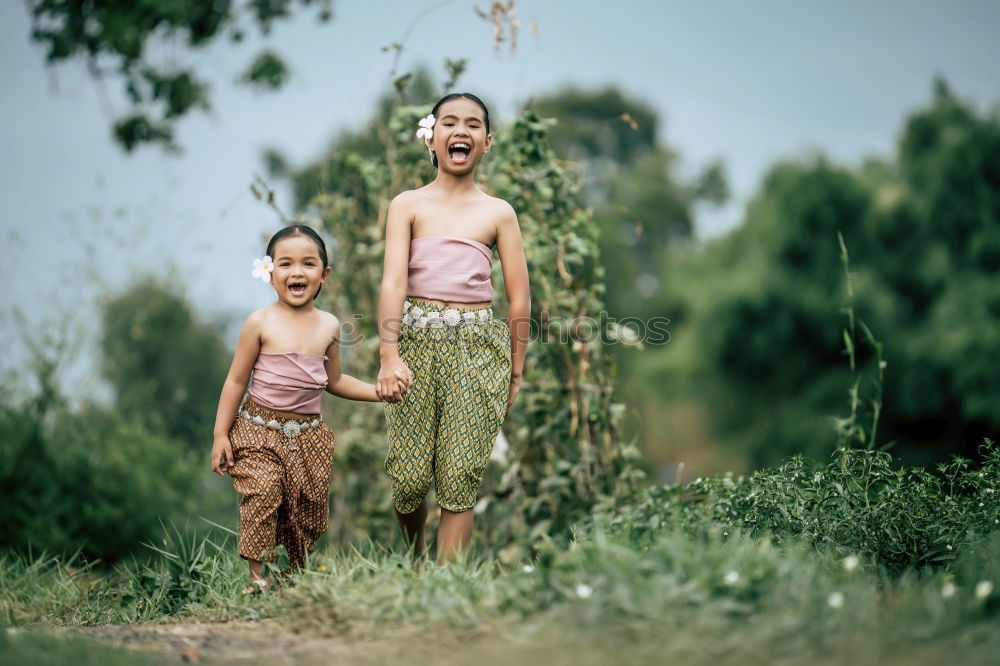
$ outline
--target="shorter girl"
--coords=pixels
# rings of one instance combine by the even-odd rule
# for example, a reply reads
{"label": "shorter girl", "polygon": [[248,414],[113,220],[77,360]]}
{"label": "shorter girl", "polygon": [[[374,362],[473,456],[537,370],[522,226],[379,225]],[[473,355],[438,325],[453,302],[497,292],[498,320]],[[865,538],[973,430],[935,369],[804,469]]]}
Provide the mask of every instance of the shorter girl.
{"label": "shorter girl", "polygon": [[[242,328],[234,358],[221,393],[214,430],[212,469],[219,474],[230,473],[240,497],[239,553],[249,564],[251,583],[245,593],[270,590],[270,581],[261,575],[262,562],[275,560],[275,546],[284,544],[292,569],[300,568],[327,526],[334,437],[320,415],[320,397],[324,388],[334,395],[354,400],[380,401],[373,385],[341,373],[339,353],[339,319],[314,307],[313,302],[330,272],[325,244],[313,229],[303,224],[283,228],[270,239],[264,260],[255,262],[254,274],[271,283],[278,301],[251,314]],[[402,371],[397,375],[399,393],[408,392],[411,376]],[[242,404],[240,402],[252,373],[252,381]]]}

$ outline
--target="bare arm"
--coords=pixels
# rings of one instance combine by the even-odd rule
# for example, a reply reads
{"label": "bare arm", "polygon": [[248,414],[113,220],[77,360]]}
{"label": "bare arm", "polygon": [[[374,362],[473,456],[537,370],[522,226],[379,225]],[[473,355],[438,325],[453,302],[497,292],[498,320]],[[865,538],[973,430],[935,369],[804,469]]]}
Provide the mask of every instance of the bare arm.
{"label": "bare arm", "polygon": [[342,373],[340,355],[340,341],[339,337],[340,325],[337,321],[332,336],[332,340],[326,351],[327,360],[325,365],[328,378],[326,391],[336,396],[351,400],[368,401],[380,401],[373,384],[362,381],[354,377]]}
{"label": "bare arm", "polygon": [[530,335],[530,322],[531,310],[528,271],[516,214],[511,207],[498,224],[497,246],[503,272],[506,294],[509,306],[508,321],[511,337],[511,384],[507,410],[509,411],[519,390],[528,340]]}
{"label": "bare arm", "polygon": [[383,275],[378,303],[378,330],[381,365],[376,384],[377,394],[389,402],[399,402],[402,398],[402,391],[397,379],[399,370],[403,370],[405,375],[412,378],[412,373],[399,356],[398,349],[398,339],[403,306],[407,289],[409,250],[411,235],[412,207],[409,193],[402,193],[391,201],[387,216]]}
{"label": "bare arm", "polygon": [[261,314],[255,311],[246,321],[241,331],[232,363],[222,388],[214,428],[214,440],[212,454],[212,470],[221,475],[234,463],[228,433],[233,422],[236,417],[240,402],[249,380],[250,374],[261,347]]}

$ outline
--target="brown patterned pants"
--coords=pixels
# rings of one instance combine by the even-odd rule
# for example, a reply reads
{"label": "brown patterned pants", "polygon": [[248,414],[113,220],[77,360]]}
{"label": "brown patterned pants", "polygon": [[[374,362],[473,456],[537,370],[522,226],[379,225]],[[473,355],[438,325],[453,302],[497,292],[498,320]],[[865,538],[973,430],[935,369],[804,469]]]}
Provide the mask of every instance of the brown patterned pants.
{"label": "brown patterned pants", "polygon": [[[242,558],[274,562],[276,545],[284,545],[292,568],[298,568],[304,564],[306,553],[314,551],[318,538],[327,530],[329,509],[328,502],[332,470],[334,436],[324,423],[301,432],[292,445],[283,433],[255,424],[238,415],[228,433],[233,447],[234,464],[229,473],[234,481],[234,488],[241,496],[239,507],[240,517],[239,553]],[[252,416],[260,415],[266,421],[273,419],[283,423],[289,419],[259,405],[248,397],[243,406]],[[296,420],[307,421],[311,419],[304,417]]]}

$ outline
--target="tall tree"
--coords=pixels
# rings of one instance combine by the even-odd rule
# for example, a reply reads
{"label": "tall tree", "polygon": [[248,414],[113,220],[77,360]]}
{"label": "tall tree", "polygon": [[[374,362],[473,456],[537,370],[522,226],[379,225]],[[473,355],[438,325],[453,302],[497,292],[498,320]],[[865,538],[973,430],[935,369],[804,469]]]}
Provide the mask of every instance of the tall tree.
{"label": "tall tree", "polygon": [[[211,105],[208,84],[192,65],[178,64],[176,57],[164,60],[151,55],[153,45],[179,42],[193,50],[201,49],[225,37],[234,43],[243,41],[248,29],[267,34],[275,22],[289,18],[298,7],[318,6],[318,19],[324,23],[332,17],[332,0],[168,0],[27,0],[32,22],[31,39],[44,47],[48,65],[53,67],[64,62],[81,61],[95,81],[119,80],[131,110],[113,121],[113,137],[128,152],[146,144],[158,144],[172,150],[179,149],[174,137],[176,122],[195,109],[208,110]],[[237,82],[264,90],[277,90],[288,79],[290,72],[280,55],[269,49],[262,49],[250,62]]]}

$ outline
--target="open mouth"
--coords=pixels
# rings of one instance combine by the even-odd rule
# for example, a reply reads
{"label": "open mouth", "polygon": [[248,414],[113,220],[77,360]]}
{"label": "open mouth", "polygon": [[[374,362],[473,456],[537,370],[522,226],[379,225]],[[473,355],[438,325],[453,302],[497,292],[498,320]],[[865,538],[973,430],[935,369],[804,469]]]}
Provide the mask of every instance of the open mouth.
{"label": "open mouth", "polygon": [[288,290],[291,295],[296,296],[301,296],[305,294],[307,289],[307,284],[303,282],[294,282],[288,284]]}
{"label": "open mouth", "polygon": [[460,164],[464,163],[468,160],[471,150],[471,145],[464,142],[456,142],[451,145],[448,148],[449,157],[453,163]]}

